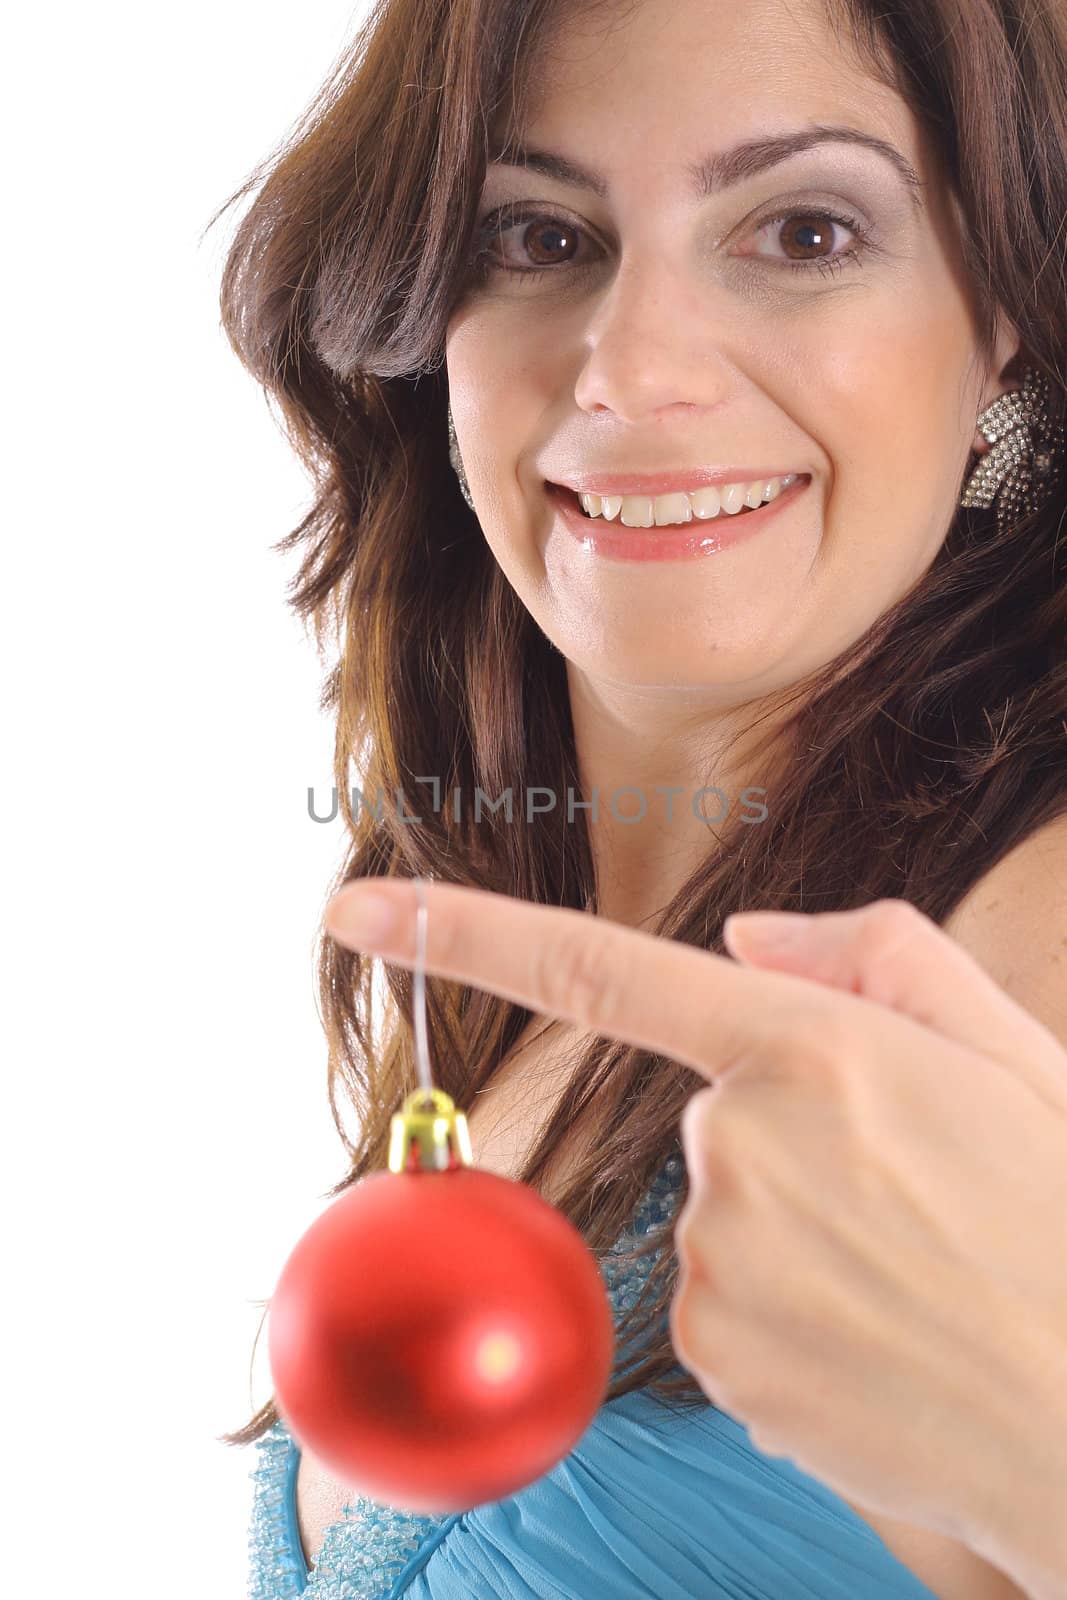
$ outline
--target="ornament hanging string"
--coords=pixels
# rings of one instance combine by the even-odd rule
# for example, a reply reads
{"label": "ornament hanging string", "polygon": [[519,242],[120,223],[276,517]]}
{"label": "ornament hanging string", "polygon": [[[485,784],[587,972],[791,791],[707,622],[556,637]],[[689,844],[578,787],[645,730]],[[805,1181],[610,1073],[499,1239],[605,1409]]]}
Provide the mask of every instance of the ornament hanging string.
{"label": "ornament hanging string", "polygon": [[577,1229],[531,1187],[475,1166],[465,1115],[446,1092],[434,1087],[428,1046],[425,989],[427,908],[423,880],[416,878],[417,912],[413,1007],[418,1081],[392,1120],[387,1170],[366,1173],[319,1216],[290,1252],[270,1303],[269,1358],[279,1412],[294,1435],[340,1482],[393,1509],[435,1515],[461,1512],[515,1493],[547,1473],[575,1447],[604,1400],[615,1356],[614,1312],[597,1262]]}
{"label": "ornament hanging string", "polygon": [[423,879],[417,876],[414,880],[418,904],[416,924],[416,952],[413,1003],[417,1069],[421,1087],[428,1099],[433,1095],[433,1082],[429,1054],[426,1021],[425,978],[426,938],[428,912],[426,905]]}

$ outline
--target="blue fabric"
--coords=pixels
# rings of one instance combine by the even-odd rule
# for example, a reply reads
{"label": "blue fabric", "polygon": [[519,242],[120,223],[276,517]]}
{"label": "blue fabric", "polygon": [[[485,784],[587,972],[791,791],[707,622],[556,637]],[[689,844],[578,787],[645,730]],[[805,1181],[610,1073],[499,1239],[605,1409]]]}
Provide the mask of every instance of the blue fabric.
{"label": "blue fabric", "polygon": [[[294,1497],[299,1448],[281,1420],[256,1442],[249,1600],[509,1600],[909,1600],[937,1599],[891,1552],[874,1529],[835,1494],[786,1460],[765,1456],[754,1447],[744,1426],[711,1404],[686,1413],[673,1412],[642,1389],[604,1405],[576,1446],[551,1472],[512,1496],[455,1515],[431,1517],[393,1509],[356,1495],[326,1532],[313,1570],[307,1568],[299,1540]],[[646,1282],[656,1257],[637,1263],[618,1258],[673,1211],[684,1166],[678,1153],[667,1162],[622,1237],[600,1263],[618,1323]]]}
{"label": "blue fabric", "polygon": [[876,1532],[837,1496],[785,1461],[764,1457],[754,1448],[743,1426],[712,1406],[683,1418],[638,1390],[604,1406],[576,1449],[547,1476],[515,1496],[460,1514],[429,1538],[388,1592],[389,1600],[646,1600],[683,1600],[720,1595],[735,1600],[932,1600],[931,1591],[894,1557]]}

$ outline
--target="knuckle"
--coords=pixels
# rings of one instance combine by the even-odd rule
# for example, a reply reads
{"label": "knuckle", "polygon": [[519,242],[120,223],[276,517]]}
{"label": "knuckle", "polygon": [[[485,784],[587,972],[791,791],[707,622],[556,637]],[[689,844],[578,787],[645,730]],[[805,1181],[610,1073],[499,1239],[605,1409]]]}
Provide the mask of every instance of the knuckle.
{"label": "knuckle", "polygon": [[693,1328],[694,1322],[690,1281],[688,1277],[680,1275],[679,1285],[671,1301],[669,1311],[669,1328],[672,1346],[680,1362],[689,1372],[698,1363],[693,1341]]}
{"label": "knuckle", "polygon": [[669,1318],[672,1342],[676,1351],[689,1364],[711,1369],[715,1363],[715,1332],[717,1320],[713,1295],[706,1292],[706,1286],[687,1264],[679,1273],[679,1283],[671,1301]]}
{"label": "knuckle", "polygon": [[672,1348],[682,1367],[692,1374],[712,1403],[728,1410],[735,1409],[737,1393],[736,1372],[736,1339],[718,1308],[715,1295],[697,1281],[695,1285],[686,1277],[673,1297],[668,1315]]}
{"label": "knuckle", "polygon": [[923,937],[924,931],[929,925],[929,919],[910,902],[899,898],[882,898],[870,904],[859,932],[859,941],[865,953],[869,952],[873,957],[884,956]]}
{"label": "knuckle", "polygon": [[708,1140],[721,1095],[720,1090],[713,1085],[693,1093],[684,1106],[678,1123],[684,1147],[700,1156]]}
{"label": "knuckle", "polygon": [[698,1091],[685,1108],[683,1123],[692,1122],[685,1134],[697,1160],[707,1172],[726,1174],[744,1168],[768,1126],[759,1083],[742,1083],[738,1086],[728,1082],[724,1087]]}
{"label": "knuckle", "polygon": [[585,1021],[611,1024],[621,1016],[624,996],[627,988],[626,961],[616,941],[603,926],[591,930],[586,924],[589,919],[583,919],[582,923],[560,940],[536,952],[534,981],[537,992],[545,996],[548,1009]]}
{"label": "knuckle", "polygon": [[703,1277],[704,1273],[694,1249],[694,1237],[698,1214],[698,1208],[694,1197],[691,1193],[687,1200],[678,1213],[673,1227],[672,1238],[673,1246],[678,1259],[679,1269],[689,1278],[693,1276]]}
{"label": "knuckle", "polygon": [[736,1182],[747,1168],[754,1144],[753,1135],[758,1130],[746,1109],[745,1095],[722,1093],[718,1098],[713,1117],[705,1123],[703,1153],[706,1171],[717,1187],[723,1187],[726,1182]]}
{"label": "knuckle", "polygon": [[681,1121],[690,1179],[690,1197],[679,1219],[685,1223],[684,1236],[687,1244],[710,1195],[719,1208],[744,1193],[749,1151],[742,1119],[738,1119],[735,1099],[715,1088],[696,1093],[686,1105]]}
{"label": "knuckle", "polygon": [[702,1220],[701,1210],[695,1210],[691,1219],[687,1216],[688,1206],[704,1208],[710,1199],[716,1210],[717,1225],[714,1240],[707,1242],[705,1248],[722,1247],[726,1237],[725,1222],[730,1210],[747,1210],[760,1185],[768,1157],[765,1147],[774,1136],[774,1117],[767,1114],[763,1097],[749,1085],[739,1089],[726,1088],[699,1092],[688,1104],[682,1118],[692,1123],[684,1132],[691,1176],[691,1197],[679,1220],[685,1219],[687,1244],[693,1228]]}

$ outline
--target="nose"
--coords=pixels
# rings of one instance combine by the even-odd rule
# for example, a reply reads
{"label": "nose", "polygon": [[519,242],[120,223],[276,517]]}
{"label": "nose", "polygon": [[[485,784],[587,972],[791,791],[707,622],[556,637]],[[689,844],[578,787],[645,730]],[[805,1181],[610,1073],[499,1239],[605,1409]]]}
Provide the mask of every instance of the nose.
{"label": "nose", "polygon": [[738,367],[734,355],[740,340],[722,296],[708,277],[700,278],[693,268],[666,260],[660,245],[655,258],[623,265],[592,307],[582,336],[586,355],[575,385],[575,401],[584,411],[609,411],[621,420],[636,423],[680,408],[688,413],[722,408],[737,388]]}

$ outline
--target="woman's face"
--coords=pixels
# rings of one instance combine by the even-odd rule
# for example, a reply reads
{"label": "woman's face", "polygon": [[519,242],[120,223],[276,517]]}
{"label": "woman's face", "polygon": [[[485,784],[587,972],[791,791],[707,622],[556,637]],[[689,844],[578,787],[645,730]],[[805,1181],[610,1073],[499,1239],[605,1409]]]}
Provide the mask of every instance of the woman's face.
{"label": "woman's face", "polygon": [[[688,687],[739,700],[786,686],[838,654],[908,590],[932,562],[953,516],[981,408],[1012,385],[1000,372],[1019,344],[1013,329],[1003,330],[987,370],[962,262],[956,214],[932,150],[905,102],[858,66],[812,0],[644,1],[632,13],[564,27],[533,79],[527,125],[513,131],[519,143],[600,176],[602,191],[514,164],[490,164],[479,219],[508,201],[530,208],[524,220],[503,219],[484,242],[489,274],[471,284],[448,325],[445,360],[457,437],[484,536],[516,592],[574,669],[611,685]],[[632,561],[605,554],[575,535],[545,485],[577,475],[684,473],[704,468],[806,478],[744,538],[699,558]],[[880,142],[899,159],[858,139],[815,142],[782,158],[723,159],[743,145],[841,126]],[[748,512],[691,522],[686,532],[733,534]],[[694,170],[712,155],[720,165],[702,194]],[[656,529],[629,534],[646,548]]]}

